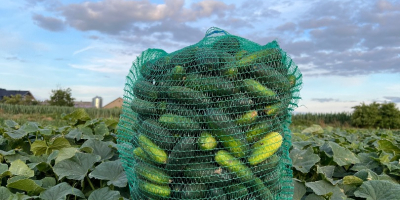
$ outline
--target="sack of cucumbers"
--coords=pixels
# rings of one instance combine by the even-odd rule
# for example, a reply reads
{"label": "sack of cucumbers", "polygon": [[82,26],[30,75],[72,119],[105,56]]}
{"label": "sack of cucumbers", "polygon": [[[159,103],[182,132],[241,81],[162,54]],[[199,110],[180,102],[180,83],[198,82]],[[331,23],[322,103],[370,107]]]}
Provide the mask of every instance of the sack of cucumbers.
{"label": "sack of cucumbers", "polygon": [[125,88],[123,111],[118,126],[118,147],[128,179],[132,199],[155,200],[183,199],[224,200],[264,200],[293,199],[292,166],[289,151],[291,144],[291,133],[288,128],[291,122],[291,112],[296,108],[302,81],[300,72],[289,56],[281,49],[276,41],[261,45],[240,37],[232,35],[223,30],[213,27],[207,31],[206,35],[202,40],[195,44],[171,53],[158,49],[147,49],[135,61],[127,77]]}

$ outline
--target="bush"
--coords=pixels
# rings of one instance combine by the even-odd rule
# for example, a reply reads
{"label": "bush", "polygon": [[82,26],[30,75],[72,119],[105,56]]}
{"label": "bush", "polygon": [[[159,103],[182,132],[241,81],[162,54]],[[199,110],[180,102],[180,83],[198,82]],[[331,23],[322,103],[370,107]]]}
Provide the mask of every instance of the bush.
{"label": "bush", "polygon": [[374,102],[366,106],[365,102],[360,104],[362,105],[352,107],[355,108],[351,118],[352,122],[352,125],[357,127],[364,128],[378,128],[395,129],[400,128],[400,111],[393,102],[389,102],[379,103]]}

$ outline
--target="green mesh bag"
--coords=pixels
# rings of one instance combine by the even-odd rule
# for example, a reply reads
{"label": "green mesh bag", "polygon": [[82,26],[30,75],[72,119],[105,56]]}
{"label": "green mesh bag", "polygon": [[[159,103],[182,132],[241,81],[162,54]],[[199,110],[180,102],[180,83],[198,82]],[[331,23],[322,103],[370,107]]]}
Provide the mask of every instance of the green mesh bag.
{"label": "green mesh bag", "polygon": [[118,149],[127,175],[131,193],[133,199],[161,199],[165,200],[176,199],[253,200],[293,199],[292,164],[289,154],[291,143],[291,133],[288,128],[291,122],[291,113],[297,105],[302,76],[297,67],[275,40],[263,46],[240,37],[232,35],[218,28],[210,28],[203,39],[195,44],[169,54],[159,49],[148,49],[137,58],[128,74],[125,89],[123,111],[118,126]]}

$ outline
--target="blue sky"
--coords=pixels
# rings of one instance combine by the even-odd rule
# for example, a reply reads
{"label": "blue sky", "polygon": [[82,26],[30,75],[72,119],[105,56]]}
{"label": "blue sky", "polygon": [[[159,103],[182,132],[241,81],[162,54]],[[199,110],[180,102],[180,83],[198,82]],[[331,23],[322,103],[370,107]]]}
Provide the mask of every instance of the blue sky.
{"label": "blue sky", "polygon": [[400,107],[400,26],[396,26],[400,17],[400,2],[387,0],[378,1],[344,0],[339,1],[297,0],[274,1],[251,0],[229,1],[203,0],[169,0],[165,1],[157,0],[130,1],[124,0],[95,0],[91,1],[75,0],[18,0],[1,2],[0,10],[0,88],[12,90],[29,90],[39,100],[48,99],[53,88],[71,88],[73,97],[77,100],[89,101],[97,95],[103,97],[103,105],[123,95],[125,80],[132,63],[140,53],[148,48],[158,48],[171,52],[198,42],[202,39],[208,28],[215,26],[263,45],[275,39],[292,58],[303,74],[303,87],[300,94],[302,98],[296,111],[301,112],[331,112],[352,111],[351,107],[362,103],[393,101]]}

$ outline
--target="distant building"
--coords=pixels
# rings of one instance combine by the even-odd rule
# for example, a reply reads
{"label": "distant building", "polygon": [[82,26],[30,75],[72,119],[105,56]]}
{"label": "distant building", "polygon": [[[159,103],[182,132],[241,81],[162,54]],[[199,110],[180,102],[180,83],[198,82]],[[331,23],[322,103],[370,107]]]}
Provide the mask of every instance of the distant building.
{"label": "distant building", "polygon": [[89,108],[93,107],[92,104],[92,102],[77,101],[74,101],[74,107],[81,108]]}
{"label": "distant building", "polygon": [[103,108],[121,108],[123,104],[123,99],[120,97],[116,99],[104,106]]}
{"label": "distant building", "polygon": [[102,97],[97,96],[93,98],[92,101],[92,107],[98,108],[102,108]]}
{"label": "distant building", "polygon": [[30,91],[13,90],[8,90],[1,88],[0,89],[0,100],[1,100],[5,97],[7,96],[8,97],[12,95],[14,96],[18,94],[19,94],[24,98],[26,98],[28,95],[32,100],[36,100],[30,92]]}

